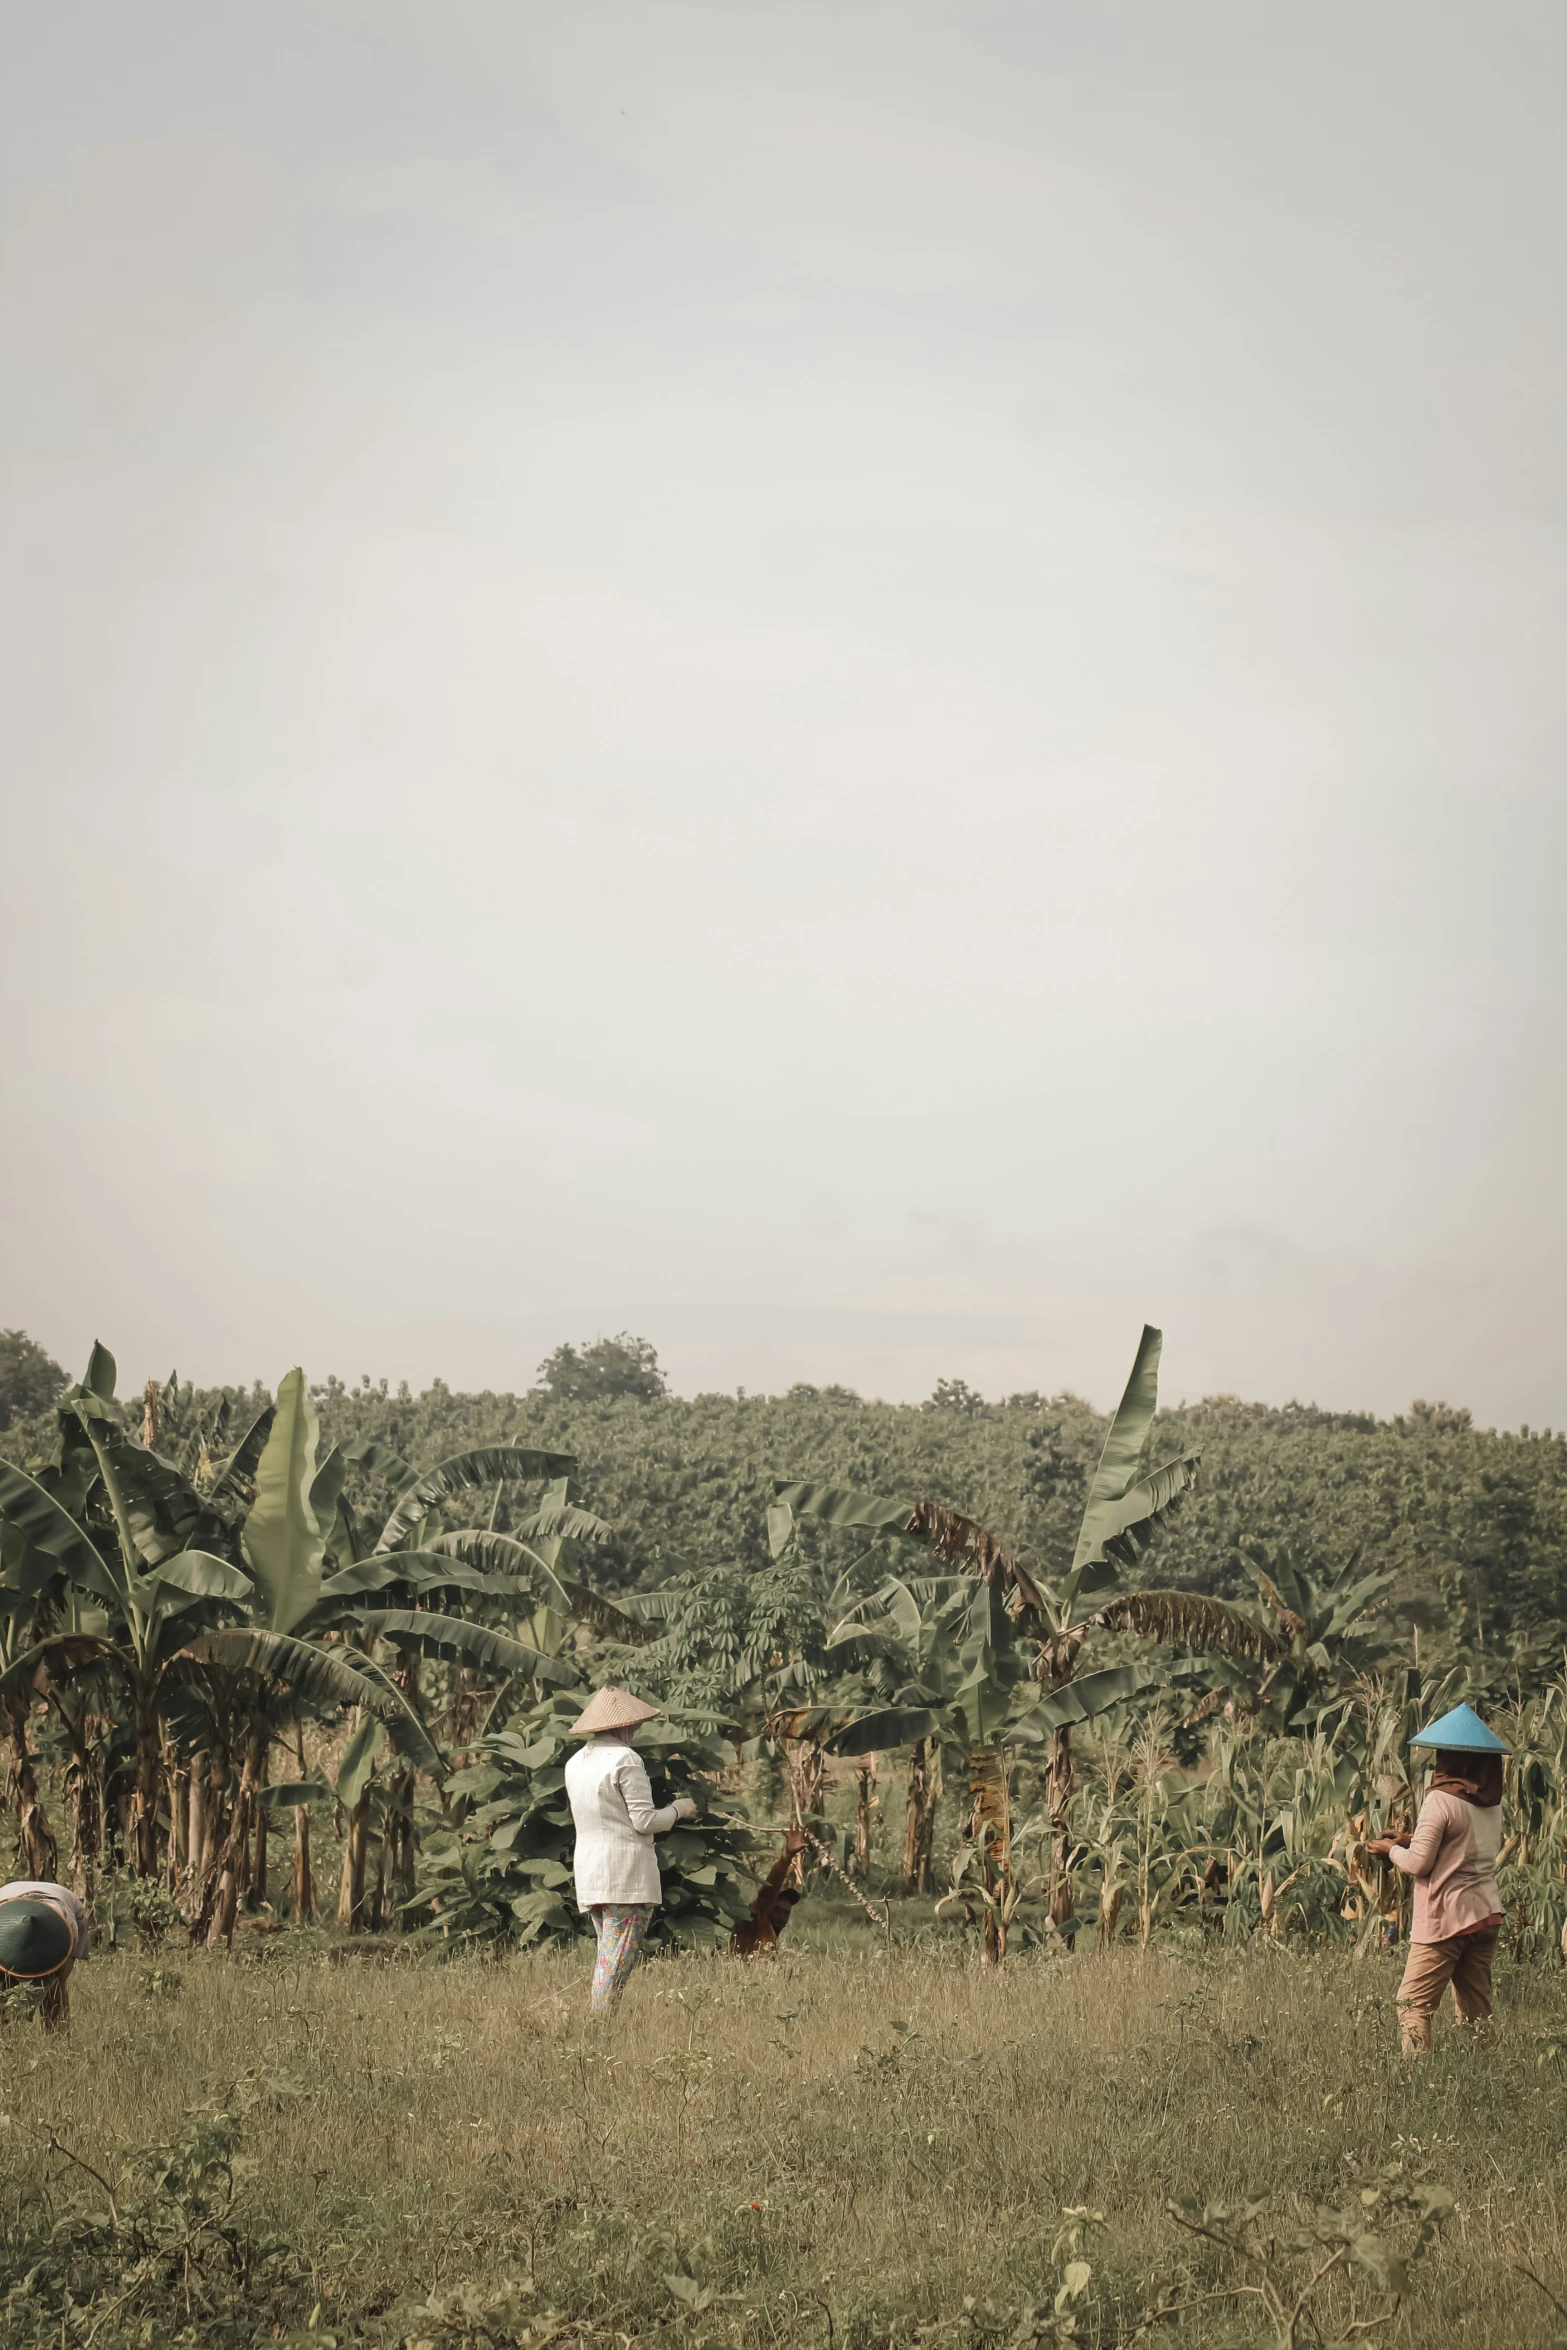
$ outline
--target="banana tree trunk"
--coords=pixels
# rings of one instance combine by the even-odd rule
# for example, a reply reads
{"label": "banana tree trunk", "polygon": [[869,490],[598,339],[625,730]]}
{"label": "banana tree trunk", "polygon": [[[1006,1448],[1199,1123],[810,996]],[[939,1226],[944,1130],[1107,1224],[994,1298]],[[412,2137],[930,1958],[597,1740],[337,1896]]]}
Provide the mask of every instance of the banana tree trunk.
{"label": "banana tree trunk", "polygon": [[171,1896],[177,1895],[185,1873],[185,1848],[188,1820],[188,1770],[178,1761],[178,1749],[171,1743],[165,1746],[163,1763],[169,1825],[165,1856],[166,1881]]}
{"label": "banana tree trunk", "polygon": [[187,1801],[187,1825],[184,1854],[186,1884],[199,1881],[205,1869],[207,1834],[207,1791],[208,1757],[199,1752],[192,1756],[188,1774]]}
{"label": "banana tree trunk", "polygon": [[156,1705],[150,1691],[139,1696],[136,1719],[136,1773],[131,1825],[133,1872],[139,1879],[148,1880],[157,1875],[159,1866],[158,1835],[162,1766],[162,1740]]}
{"label": "banana tree trunk", "polygon": [[856,1826],[854,1852],[856,1873],[862,1880],[869,1871],[873,1815],[878,1806],[877,1792],[878,1756],[872,1752],[856,1764]]}
{"label": "banana tree trunk", "polygon": [[904,1889],[909,1895],[929,1892],[934,1830],[941,1788],[939,1750],[925,1739],[915,1743],[910,1767],[906,1801],[902,1872]]}
{"label": "banana tree trunk", "polygon": [[235,1793],[227,1833],[212,1872],[210,1897],[202,1904],[208,1920],[205,1940],[209,1948],[232,1945],[242,1888],[247,1878],[251,1842],[256,1813],[255,1795],[265,1766],[270,1731],[264,1716],[252,1716],[239,1782]]}
{"label": "banana tree trunk", "polygon": [[[248,1912],[256,1912],[268,1903],[268,1836],[270,1816],[268,1809],[258,1802],[255,1808],[253,1849],[245,1897],[245,1906]],[[267,1761],[264,1754],[258,1781],[258,1791],[268,1783]]]}
{"label": "banana tree trunk", "polygon": [[12,1753],[9,1777],[18,1815],[17,1855],[25,1876],[42,1881],[57,1881],[58,1847],[39,1794],[29,1738],[28,1698],[21,1695],[7,1698],[6,1709]]}
{"label": "banana tree trunk", "polygon": [[72,1827],[71,1887],[85,1903],[92,1904],[102,1843],[102,1791],[90,1733],[90,1718],[84,1705],[78,1710],[57,1696],[57,1708],[71,1750],[66,1772],[66,1788]]}
{"label": "banana tree trunk", "polygon": [[1062,1726],[1053,1732],[1047,1778],[1047,1795],[1049,1826],[1049,1912],[1052,1923],[1060,1930],[1073,1915],[1074,1905],[1071,1879],[1072,1813],[1076,1784],[1076,1773],[1069,1726]]}
{"label": "banana tree trunk", "polygon": [[293,1882],[293,1921],[301,1924],[314,1922],[317,1913],[311,1861],[309,1806],[296,1806],[294,1813],[295,1844]]}
{"label": "banana tree trunk", "polygon": [[357,1933],[364,1929],[365,1889],[369,1842],[372,1785],[368,1782],[349,1814],[340,1881],[337,1923],[346,1932]]}
{"label": "banana tree trunk", "polygon": [[979,1854],[981,1887],[985,1910],[985,1958],[987,1965],[1000,1966],[1006,1954],[1009,1920],[1014,1903],[1009,1776],[1003,1749],[993,1746],[972,1749],[970,1760],[970,1788],[973,1805],[970,1832]]}

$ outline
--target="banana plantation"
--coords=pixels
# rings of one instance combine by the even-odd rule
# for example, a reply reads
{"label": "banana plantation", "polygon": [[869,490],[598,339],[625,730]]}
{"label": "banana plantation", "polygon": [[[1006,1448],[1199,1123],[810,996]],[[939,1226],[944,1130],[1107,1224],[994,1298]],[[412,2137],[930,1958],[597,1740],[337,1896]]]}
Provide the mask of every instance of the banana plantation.
{"label": "banana plantation", "polygon": [[[322,1441],[320,1400],[296,1369],[251,1413],[167,1381],[125,1404],[102,1346],[22,1457],[0,1461],[0,1703],[17,1874],[69,1882],[91,1902],[112,1886],[209,1949],[279,1927],[408,1939],[436,1954],[568,1940],[583,1930],[570,1894],[572,1830],[563,1785],[569,1726],[592,1686],[614,1680],[664,1709],[640,1740],[658,1803],[689,1794],[698,1816],[660,1842],[665,1892],[655,1935],[685,1947],[724,1948],[793,1825],[804,1832],[806,1885],[852,1901],[888,1937],[960,1941],[993,1966],[1022,1951],[1263,1939],[1366,1949],[1407,1929],[1403,1881],[1369,1851],[1374,1837],[1413,1820],[1410,1732],[1475,1686],[1475,1661],[1436,1595],[1366,1549],[1323,1563],[1305,1526],[1234,1543],[1243,1588],[1226,1595],[1160,1580],[1159,1539],[1199,1486],[1200,1450],[1158,1452],[1159,1332],[1146,1329],[1091,1476],[1059,1479],[1075,1520],[1054,1556],[1027,1555],[936,1494],[810,1481],[811,1459],[776,1460],[760,1553],[736,1562],[666,1556],[656,1579],[607,1572],[627,1531],[594,1513],[591,1458],[515,1440],[467,1445],[422,1468],[374,1433]],[[1511,1748],[1502,1879],[1513,1955],[1557,1962],[1567,1919],[1567,1685],[1539,1663],[1498,1688],[1494,1652],[1485,1660],[1487,1713]]]}

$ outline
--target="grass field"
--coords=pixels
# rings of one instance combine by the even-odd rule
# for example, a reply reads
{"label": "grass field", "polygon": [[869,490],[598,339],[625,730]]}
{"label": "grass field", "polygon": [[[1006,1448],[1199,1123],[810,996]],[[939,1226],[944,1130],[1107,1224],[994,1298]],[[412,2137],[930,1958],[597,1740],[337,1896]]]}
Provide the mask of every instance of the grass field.
{"label": "grass field", "polygon": [[[327,1954],[280,1933],[254,1958],[101,1956],[76,1974],[68,2039],[15,2019],[0,2035],[0,2188],[6,2220],[4,2346],[49,2345],[514,2343],[815,2344],[826,2350],[983,2339],[1224,2344],[1275,2340],[1258,2302],[1206,2297],[1255,2277],[1226,2251],[1181,2231],[1164,2209],[1168,2195],[1237,2201],[1271,2190],[1281,2213],[1348,2200],[1390,2160],[1452,2189],[1456,2207],[1376,2341],[1442,2350],[1537,2350],[1567,2326],[1521,2266],[1567,2303],[1567,2007],[1559,1974],[1501,1972],[1500,2036],[1489,2053],[1448,2028],[1425,2066],[1400,2061],[1390,2011],[1396,1965],[1285,1953],[1023,1960],[992,1977],[955,1953],[795,1950],[767,1963],[670,1959],[644,1966],[614,2022],[588,2025],[584,1960],[560,1955],[445,1965]],[[1335,2274],[1312,2304],[1324,2342],[1389,2305],[1371,2279],[1346,2288]],[[1058,2316],[1053,2306],[1074,2257],[1093,2270]],[[162,2143],[177,2152],[151,2168],[126,2153]],[[1074,2239],[1062,2209],[1102,2211]],[[1186,2307],[1139,2333],[1160,2303]]]}

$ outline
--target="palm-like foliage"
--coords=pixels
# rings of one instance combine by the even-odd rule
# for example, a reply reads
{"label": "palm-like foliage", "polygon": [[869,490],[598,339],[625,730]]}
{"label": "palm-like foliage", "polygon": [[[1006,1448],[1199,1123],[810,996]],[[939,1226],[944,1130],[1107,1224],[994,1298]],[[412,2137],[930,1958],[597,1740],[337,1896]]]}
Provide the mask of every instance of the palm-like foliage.
{"label": "palm-like foliage", "polygon": [[[1122,1575],[1138,1567],[1155,1531],[1195,1484],[1199,1455],[1187,1453],[1146,1472],[1140,1467],[1155,1415],[1162,1333],[1145,1326],[1123,1397],[1110,1426],[1084,1508],[1068,1569],[1058,1577],[1020,1561],[988,1529],[935,1501],[906,1502],[816,1484],[779,1482],[769,1526],[776,1550],[788,1544],[799,1519],[868,1533],[881,1542],[926,1544],[952,1569],[980,1583],[1034,1643],[1033,1672],[1052,1694],[1023,1719],[1049,1733],[1050,1907],[1054,1924],[1064,1928],[1072,1914],[1070,1878],[1073,1728],[1131,1695],[1141,1683],[1136,1667],[1123,1666],[1080,1677],[1077,1663],[1085,1642],[1094,1632],[1121,1631],[1161,1639],[1251,1657],[1276,1653],[1279,1638],[1242,1609],[1178,1592],[1120,1589]],[[975,1821],[1000,1822],[1000,1801],[990,1780],[975,1798]],[[991,1843],[1000,1841],[999,1825],[982,1830]]]}

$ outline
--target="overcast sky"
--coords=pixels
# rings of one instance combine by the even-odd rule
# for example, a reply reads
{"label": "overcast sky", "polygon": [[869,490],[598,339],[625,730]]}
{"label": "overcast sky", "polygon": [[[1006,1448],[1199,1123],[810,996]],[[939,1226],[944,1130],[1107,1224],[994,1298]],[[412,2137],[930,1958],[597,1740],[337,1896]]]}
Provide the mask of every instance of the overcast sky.
{"label": "overcast sky", "polygon": [[374,1375],[522,1386],[556,1339],[643,1330],[683,1390],[832,1380],[917,1398],[939,1377],[1112,1396],[1145,1317],[1165,1324],[1165,1388],[1389,1409],[1440,1395],[1498,1423],[1567,1421],[1562,750],[1567,327],[1567,15],[1556,0],[1345,3],[530,0],[7,0],[3,10],[4,692],[0,1309],[72,1365],[101,1334],[130,1376]]}

